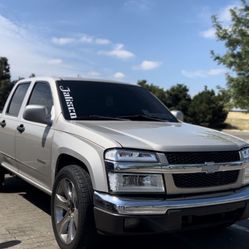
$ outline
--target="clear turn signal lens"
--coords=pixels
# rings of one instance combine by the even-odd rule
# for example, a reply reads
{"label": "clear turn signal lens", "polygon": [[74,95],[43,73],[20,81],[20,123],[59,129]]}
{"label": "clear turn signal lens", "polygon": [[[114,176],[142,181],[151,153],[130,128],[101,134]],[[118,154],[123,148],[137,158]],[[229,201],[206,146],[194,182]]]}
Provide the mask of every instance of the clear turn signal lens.
{"label": "clear turn signal lens", "polygon": [[243,184],[245,185],[249,184],[249,167],[247,167],[246,169],[245,167],[244,175]]}
{"label": "clear turn signal lens", "polygon": [[163,192],[165,191],[164,186],[162,175],[158,174],[138,174],[116,173],[110,173],[112,172],[108,173],[110,190],[113,192],[123,192],[132,193],[136,192],[153,193]]}

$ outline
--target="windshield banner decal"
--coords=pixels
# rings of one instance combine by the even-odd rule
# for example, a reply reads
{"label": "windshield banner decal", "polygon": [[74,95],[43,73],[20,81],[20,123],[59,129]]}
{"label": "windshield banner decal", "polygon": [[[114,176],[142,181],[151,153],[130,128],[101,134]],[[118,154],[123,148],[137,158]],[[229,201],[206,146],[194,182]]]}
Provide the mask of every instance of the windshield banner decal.
{"label": "windshield banner decal", "polygon": [[64,97],[68,110],[69,114],[71,119],[76,119],[77,117],[76,111],[74,105],[73,101],[74,101],[73,97],[70,95],[71,91],[69,87],[66,88],[66,90],[63,86],[59,86],[60,91],[63,93]]}

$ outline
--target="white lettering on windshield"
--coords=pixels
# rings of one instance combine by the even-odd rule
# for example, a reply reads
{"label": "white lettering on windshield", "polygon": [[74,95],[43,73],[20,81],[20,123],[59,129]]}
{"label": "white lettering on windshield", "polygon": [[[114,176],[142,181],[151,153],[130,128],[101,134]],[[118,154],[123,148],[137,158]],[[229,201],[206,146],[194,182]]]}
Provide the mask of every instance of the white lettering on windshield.
{"label": "white lettering on windshield", "polygon": [[59,86],[59,88],[63,94],[64,96],[65,101],[68,109],[69,114],[71,119],[76,119],[77,117],[76,111],[74,107],[74,102],[73,104],[74,100],[73,97],[70,95],[71,91],[69,87],[66,88],[66,90],[63,86]]}

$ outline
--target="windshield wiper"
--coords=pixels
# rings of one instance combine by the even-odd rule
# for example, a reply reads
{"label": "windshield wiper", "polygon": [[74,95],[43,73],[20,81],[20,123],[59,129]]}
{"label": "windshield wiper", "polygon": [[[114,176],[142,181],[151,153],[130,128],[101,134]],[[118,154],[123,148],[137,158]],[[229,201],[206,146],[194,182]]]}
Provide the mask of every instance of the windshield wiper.
{"label": "windshield wiper", "polygon": [[144,114],[133,114],[135,115],[131,115],[119,116],[117,117],[121,118],[133,120],[144,121],[154,121],[165,122],[166,120],[158,118],[159,117],[156,117]]}
{"label": "windshield wiper", "polygon": [[118,117],[105,116],[99,115],[88,115],[86,116],[85,116],[77,118],[79,120],[125,120],[124,118]]}

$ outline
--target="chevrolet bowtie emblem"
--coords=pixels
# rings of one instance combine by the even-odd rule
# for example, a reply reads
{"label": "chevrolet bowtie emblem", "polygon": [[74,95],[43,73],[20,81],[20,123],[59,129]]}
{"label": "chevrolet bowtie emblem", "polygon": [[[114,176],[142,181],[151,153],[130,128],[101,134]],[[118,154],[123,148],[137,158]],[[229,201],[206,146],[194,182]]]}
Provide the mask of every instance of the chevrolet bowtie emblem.
{"label": "chevrolet bowtie emblem", "polygon": [[214,173],[218,171],[219,171],[220,166],[216,164],[214,163],[216,162],[205,162],[203,168],[202,167],[202,172],[204,172],[208,174]]}

